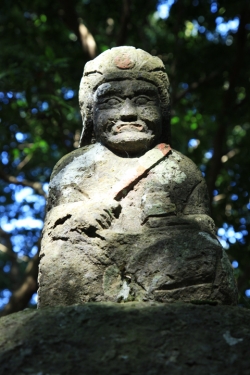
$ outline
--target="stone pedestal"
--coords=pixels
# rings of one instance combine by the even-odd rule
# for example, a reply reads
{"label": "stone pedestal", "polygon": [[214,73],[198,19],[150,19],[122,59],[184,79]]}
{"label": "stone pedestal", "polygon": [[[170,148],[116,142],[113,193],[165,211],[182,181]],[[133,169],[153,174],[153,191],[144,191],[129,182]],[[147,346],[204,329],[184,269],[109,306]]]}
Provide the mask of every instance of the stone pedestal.
{"label": "stone pedestal", "polygon": [[0,319],[0,373],[11,375],[41,374],[66,375],[77,374],[94,375],[123,375],[128,374],[139,375],[143,374],[152,375],[170,374],[175,375],[249,375],[250,363],[249,347],[250,339],[250,310],[236,307],[186,304],[140,303],[129,303],[88,303],[81,306],[59,307],[42,309],[35,311],[30,309],[4,317]]}

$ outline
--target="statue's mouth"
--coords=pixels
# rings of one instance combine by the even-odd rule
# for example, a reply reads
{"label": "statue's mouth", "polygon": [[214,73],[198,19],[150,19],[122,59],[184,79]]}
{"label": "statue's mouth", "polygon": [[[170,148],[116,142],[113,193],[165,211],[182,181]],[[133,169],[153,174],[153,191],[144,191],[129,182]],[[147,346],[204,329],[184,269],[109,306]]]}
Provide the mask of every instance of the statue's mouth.
{"label": "statue's mouth", "polygon": [[132,132],[137,131],[135,132],[140,132],[144,130],[144,128],[142,124],[134,123],[125,123],[123,124],[117,125],[115,131],[116,133],[125,132]]}
{"label": "statue's mouth", "polygon": [[147,132],[147,129],[146,124],[145,124],[141,122],[120,122],[112,126],[111,131],[114,135],[123,133],[124,132],[137,132],[135,133],[142,132]]}

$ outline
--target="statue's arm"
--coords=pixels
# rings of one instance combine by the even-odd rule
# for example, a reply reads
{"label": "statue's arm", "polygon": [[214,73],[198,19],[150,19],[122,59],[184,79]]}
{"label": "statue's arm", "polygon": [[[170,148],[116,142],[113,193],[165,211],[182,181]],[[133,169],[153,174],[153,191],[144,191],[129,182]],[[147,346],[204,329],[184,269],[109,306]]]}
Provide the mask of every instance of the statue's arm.
{"label": "statue's arm", "polygon": [[198,167],[187,157],[177,152],[176,153],[180,156],[179,165],[180,170],[186,177],[181,184],[176,183],[172,185],[174,193],[173,195],[177,208],[177,215],[190,224],[196,226],[199,230],[211,233],[216,236],[216,232],[214,222],[210,216],[210,206],[207,185]]}
{"label": "statue's arm", "polygon": [[87,164],[88,155],[87,152],[90,151],[92,146],[76,150],[62,158],[55,166],[52,173],[50,183],[47,204],[47,211],[44,229],[44,233],[49,233],[53,237],[57,237],[64,236],[71,231],[84,232],[87,234],[93,234],[96,230],[101,229],[108,228],[113,220],[119,213],[120,205],[117,201],[108,198],[104,199],[101,195],[99,200],[97,195],[93,198],[92,194],[84,180],[89,177],[92,171],[92,164]]}
{"label": "statue's arm", "polygon": [[216,236],[216,230],[214,222],[210,215],[209,197],[206,183],[203,177],[200,172],[196,170],[193,175],[194,181],[194,185],[190,193],[187,197],[186,204],[184,205],[182,213],[184,218],[191,224],[195,225],[202,231],[208,232]]}
{"label": "statue's arm", "polygon": [[63,204],[53,208],[47,213],[43,233],[55,240],[60,239],[65,240],[69,238],[71,232],[77,232],[92,237],[98,229],[108,229],[113,219],[119,215],[120,211],[120,204],[113,200],[109,202],[103,202],[101,206],[99,202],[76,202]]}

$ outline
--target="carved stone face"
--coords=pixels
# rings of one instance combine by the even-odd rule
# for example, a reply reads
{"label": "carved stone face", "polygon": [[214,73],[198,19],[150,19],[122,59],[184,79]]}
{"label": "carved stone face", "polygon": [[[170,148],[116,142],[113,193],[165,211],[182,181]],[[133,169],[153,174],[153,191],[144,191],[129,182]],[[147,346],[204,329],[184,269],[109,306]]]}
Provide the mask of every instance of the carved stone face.
{"label": "carved stone face", "polygon": [[133,80],[113,81],[100,85],[96,91],[95,95],[93,120],[96,139],[112,150],[131,153],[139,153],[150,148],[151,145],[160,137],[162,129],[162,118],[158,93],[156,87],[152,84],[146,81]]}

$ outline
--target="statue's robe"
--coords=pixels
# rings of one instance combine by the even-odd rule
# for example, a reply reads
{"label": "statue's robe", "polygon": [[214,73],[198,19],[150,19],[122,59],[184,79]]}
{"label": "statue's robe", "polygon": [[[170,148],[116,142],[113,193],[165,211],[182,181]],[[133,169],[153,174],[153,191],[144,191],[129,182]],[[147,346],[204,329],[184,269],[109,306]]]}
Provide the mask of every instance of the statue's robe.
{"label": "statue's robe", "polygon": [[[140,162],[139,158],[118,156],[102,145],[96,144],[79,149],[67,155],[58,162],[53,171],[49,189],[47,212],[43,234],[39,278],[39,306],[76,304],[92,301],[129,301],[134,300],[171,302],[176,301],[204,301],[214,303],[237,304],[237,293],[231,265],[215,234],[214,224],[209,214],[209,205],[206,185],[201,173],[192,161],[180,153],[173,150],[161,161],[136,181],[133,185],[124,190],[123,196],[119,198],[120,207],[112,208],[114,186]],[[110,225],[103,224],[100,215],[108,207],[112,213],[113,219]],[[98,227],[94,225],[96,219]]]}

